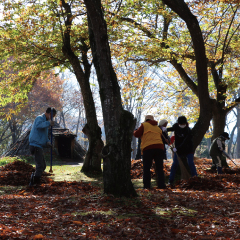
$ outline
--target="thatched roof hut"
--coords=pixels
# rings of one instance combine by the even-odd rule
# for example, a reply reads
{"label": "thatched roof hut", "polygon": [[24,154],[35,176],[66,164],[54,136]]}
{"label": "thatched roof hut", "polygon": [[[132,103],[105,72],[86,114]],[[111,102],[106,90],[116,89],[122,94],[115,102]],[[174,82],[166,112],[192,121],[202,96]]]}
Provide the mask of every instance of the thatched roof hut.
{"label": "thatched roof hut", "polygon": [[[53,128],[53,153],[57,155],[61,158],[68,160],[76,160],[83,161],[83,159],[86,153],[86,149],[83,148],[76,140],[76,135],[74,134],[68,129],[61,128],[57,123]],[[13,144],[11,146],[1,157],[10,156],[10,157],[17,156],[28,156],[32,154],[30,154],[29,145],[29,136],[31,129],[30,127],[25,133],[21,135],[17,141]],[[50,135],[50,130],[49,133]]]}

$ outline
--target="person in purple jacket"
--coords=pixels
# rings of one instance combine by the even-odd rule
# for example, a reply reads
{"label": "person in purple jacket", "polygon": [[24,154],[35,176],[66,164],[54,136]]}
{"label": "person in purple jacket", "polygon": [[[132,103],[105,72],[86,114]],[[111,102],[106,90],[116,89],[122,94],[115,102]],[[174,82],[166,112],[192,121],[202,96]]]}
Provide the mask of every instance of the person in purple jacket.
{"label": "person in purple jacket", "polygon": [[48,138],[48,130],[49,126],[53,126],[55,122],[51,120],[51,113],[54,118],[56,114],[56,110],[54,108],[48,107],[45,113],[41,115],[37,116],[34,122],[30,133],[29,138],[30,151],[33,156],[34,154],[35,165],[36,163],[36,168],[34,173],[32,173],[29,185],[30,186],[40,183],[40,179],[43,172],[46,168],[46,163],[44,158],[43,147],[51,146],[51,142]]}

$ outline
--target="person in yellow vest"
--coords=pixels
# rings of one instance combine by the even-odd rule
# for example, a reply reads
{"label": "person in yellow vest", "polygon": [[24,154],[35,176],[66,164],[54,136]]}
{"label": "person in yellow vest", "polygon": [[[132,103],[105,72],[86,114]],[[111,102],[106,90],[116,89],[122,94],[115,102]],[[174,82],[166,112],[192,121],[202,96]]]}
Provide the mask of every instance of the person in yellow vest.
{"label": "person in yellow vest", "polygon": [[158,188],[162,189],[166,188],[165,179],[163,168],[164,146],[161,135],[162,135],[162,131],[158,126],[158,122],[153,119],[155,118],[151,115],[146,115],[145,118],[145,122],[141,123],[141,125],[138,129],[134,131],[134,136],[138,138],[141,138],[141,148],[143,160],[143,182],[144,188],[149,189],[151,186],[151,175],[150,170],[154,159],[155,163],[156,168],[155,168],[157,176],[158,176],[157,181]]}

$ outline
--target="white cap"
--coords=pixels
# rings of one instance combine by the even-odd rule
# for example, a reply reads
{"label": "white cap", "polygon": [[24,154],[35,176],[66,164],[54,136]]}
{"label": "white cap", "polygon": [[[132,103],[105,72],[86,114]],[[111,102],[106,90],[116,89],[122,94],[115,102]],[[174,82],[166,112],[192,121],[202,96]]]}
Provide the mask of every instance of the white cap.
{"label": "white cap", "polygon": [[159,122],[159,126],[163,126],[165,123],[168,123],[168,121],[164,119]]}
{"label": "white cap", "polygon": [[154,117],[151,115],[146,115],[145,118],[145,122],[147,119],[154,120]]}

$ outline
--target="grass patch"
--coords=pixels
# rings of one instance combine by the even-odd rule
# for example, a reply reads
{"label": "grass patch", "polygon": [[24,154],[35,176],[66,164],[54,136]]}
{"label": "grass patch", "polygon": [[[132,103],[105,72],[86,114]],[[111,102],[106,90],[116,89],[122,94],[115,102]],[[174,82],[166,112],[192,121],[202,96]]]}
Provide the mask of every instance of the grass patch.
{"label": "grass patch", "polygon": [[2,157],[4,158],[0,158],[0,166],[3,166],[7,164],[15,161],[16,160],[24,161],[27,162],[25,160],[17,157]]}
{"label": "grass patch", "polygon": [[[96,175],[90,175],[88,176],[82,172],[81,171],[82,166],[76,163],[77,164],[69,165],[70,164],[54,165],[52,167],[52,176],[49,177],[56,181],[75,181],[79,182],[81,181],[94,183],[98,185],[98,186],[102,184],[102,174],[99,174],[96,178]],[[50,166],[47,166],[45,172],[49,172],[50,168]],[[36,166],[34,165],[33,165],[34,167]]]}
{"label": "grass patch", "polygon": [[157,215],[166,216],[166,217],[170,216],[174,216],[174,215],[178,216],[183,215],[187,216],[194,217],[198,212],[192,209],[188,209],[183,207],[179,208],[180,207],[170,208],[160,208],[158,206],[155,210],[155,212]]}
{"label": "grass patch", "polygon": [[11,194],[16,191],[19,190],[25,189],[27,187],[25,186],[12,186],[9,185],[5,186],[0,186],[0,195]]}
{"label": "grass patch", "polygon": [[[132,179],[132,182],[135,189],[143,188],[143,179]],[[157,187],[157,183],[155,179],[151,179],[151,185],[152,189],[153,187]]]}
{"label": "grass patch", "polygon": [[115,212],[110,209],[111,210],[105,211],[89,211],[75,212],[71,213],[71,215],[76,216],[80,215],[81,216],[86,216],[90,214],[95,215],[99,214],[108,216],[112,215],[116,215],[116,212]]}

